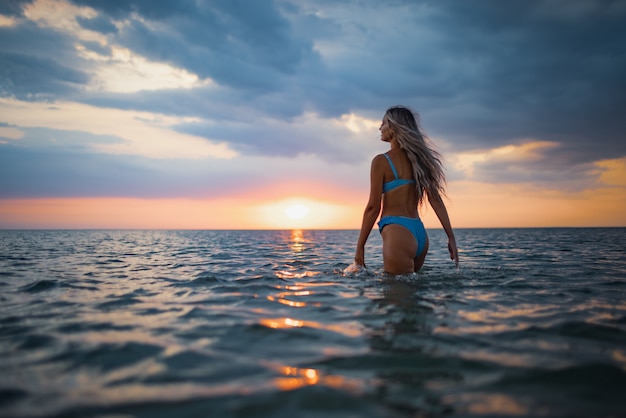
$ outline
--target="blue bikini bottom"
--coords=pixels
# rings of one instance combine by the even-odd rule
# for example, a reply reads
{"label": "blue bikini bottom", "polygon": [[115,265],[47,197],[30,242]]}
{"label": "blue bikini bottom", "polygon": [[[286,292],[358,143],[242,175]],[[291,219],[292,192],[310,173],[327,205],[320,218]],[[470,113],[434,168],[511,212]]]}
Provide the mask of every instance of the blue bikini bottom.
{"label": "blue bikini bottom", "polygon": [[412,218],[400,216],[384,216],[378,223],[381,234],[384,226],[392,224],[401,225],[410,231],[416,239],[418,246],[416,256],[417,258],[422,253],[425,248],[427,239],[427,234],[421,219],[417,218]]}

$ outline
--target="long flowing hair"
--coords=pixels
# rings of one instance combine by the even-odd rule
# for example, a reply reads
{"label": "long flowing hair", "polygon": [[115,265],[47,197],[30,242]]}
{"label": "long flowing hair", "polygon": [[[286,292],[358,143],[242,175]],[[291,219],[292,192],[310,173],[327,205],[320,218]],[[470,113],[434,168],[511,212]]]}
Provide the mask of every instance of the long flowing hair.
{"label": "long flowing hair", "polygon": [[418,123],[418,116],[412,112],[409,108],[402,106],[395,106],[387,109],[386,114],[389,125],[393,132],[400,148],[405,151],[411,163],[413,173],[413,177],[416,182],[416,190],[418,197],[419,204],[421,205],[423,201],[425,192],[438,193],[445,196],[445,175],[442,160],[442,156],[429,145],[430,140],[421,132]]}

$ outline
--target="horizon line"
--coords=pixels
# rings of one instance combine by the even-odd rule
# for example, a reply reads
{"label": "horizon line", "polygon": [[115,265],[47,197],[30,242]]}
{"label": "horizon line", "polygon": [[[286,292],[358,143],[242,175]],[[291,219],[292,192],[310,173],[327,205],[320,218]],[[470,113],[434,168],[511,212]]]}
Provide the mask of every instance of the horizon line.
{"label": "horizon line", "polygon": [[[360,231],[360,228],[124,228],[108,227],[104,228],[94,227],[76,228],[52,227],[48,228],[32,227],[0,227],[0,231],[226,231],[292,231],[296,230],[303,231]],[[453,230],[503,229],[610,229],[615,229],[626,228],[626,224],[621,226],[494,226],[472,227],[454,227]],[[428,230],[444,230],[440,227],[426,228]],[[379,228],[371,228],[374,230]]]}

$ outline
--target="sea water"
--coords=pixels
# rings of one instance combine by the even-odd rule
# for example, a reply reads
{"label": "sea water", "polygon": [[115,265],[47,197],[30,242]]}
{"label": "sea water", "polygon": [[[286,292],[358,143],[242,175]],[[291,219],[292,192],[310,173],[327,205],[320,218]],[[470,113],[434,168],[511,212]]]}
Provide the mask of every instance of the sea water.
{"label": "sea water", "polygon": [[347,274],[343,271],[352,263],[358,231],[0,231],[0,416],[109,417],[439,417],[517,416],[598,417],[626,417],[626,229],[457,229],[461,261],[458,270],[448,258],[445,236],[441,230],[429,230],[431,244],[426,264],[419,274],[393,277],[383,273],[380,235],[373,231],[366,249],[367,270]]}

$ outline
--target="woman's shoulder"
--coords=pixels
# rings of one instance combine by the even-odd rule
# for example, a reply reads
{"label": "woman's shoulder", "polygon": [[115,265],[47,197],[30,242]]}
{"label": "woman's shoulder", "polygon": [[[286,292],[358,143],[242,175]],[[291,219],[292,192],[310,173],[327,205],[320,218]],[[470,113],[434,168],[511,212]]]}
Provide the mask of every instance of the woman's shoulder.
{"label": "woman's shoulder", "polygon": [[386,158],[385,154],[379,154],[375,156],[374,156],[372,160],[372,167],[380,167],[384,165],[382,164],[386,164]]}
{"label": "woman's shoulder", "polygon": [[379,154],[375,156],[374,156],[371,162],[370,172],[374,173],[380,173],[380,174],[384,173],[385,169],[386,161],[384,154]]}

